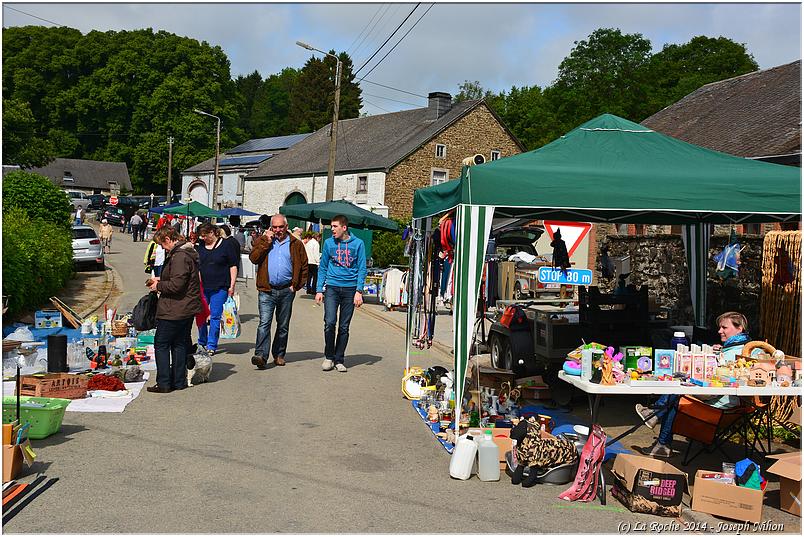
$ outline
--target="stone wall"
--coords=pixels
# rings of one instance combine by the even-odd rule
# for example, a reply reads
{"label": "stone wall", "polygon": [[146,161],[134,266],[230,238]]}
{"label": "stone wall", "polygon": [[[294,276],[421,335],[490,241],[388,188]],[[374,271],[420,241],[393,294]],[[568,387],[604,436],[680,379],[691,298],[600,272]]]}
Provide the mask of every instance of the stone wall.
{"label": "stone wall", "polygon": [[[604,225],[598,229],[599,247],[606,243],[611,259],[630,254],[632,273],[629,281],[638,287],[644,284],[649,285],[649,295],[656,297],[658,305],[670,308],[670,317],[674,324],[687,325],[693,324],[694,317],[689,292],[689,278],[684,247],[680,235],[626,236],[606,235]],[[715,266],[712,256],[721,251],[728,241],[728,236],[712,236],[710,244],[708,267],[707,302],[707,326],[713,329],[718,315],[726,311],[734,310],[742,312],[748,319],[751,335],[758,338],[761,334],[760,317],[761,270],[762,262],[763,239],[759,237],[740,237],[740,244],[744,248],[741,254],[741,264],[738,278],[721,282],[715,275]],[[600,256],[594,268],[601,291],[611,292],[616,285],[616,278],[608,279],[602,278]]]}
{"label": "stone wall", "polygon": [[[443,131],[389,171],[385,189],[385,203],[389,208],[390,215],[399,218],[408,218],[412,215],[413,195],[415,189],[430,186],[433,169],[446,170],[448,179],[456,178],[460,175],[463,159],[479,153],[485,156],[488,162],[492,150],[501,152],[500,158],[517,154],[521,152],[518,146],[497,120],[484,103]],[[447,145],[445,158],[436,157],[436,144]]]}

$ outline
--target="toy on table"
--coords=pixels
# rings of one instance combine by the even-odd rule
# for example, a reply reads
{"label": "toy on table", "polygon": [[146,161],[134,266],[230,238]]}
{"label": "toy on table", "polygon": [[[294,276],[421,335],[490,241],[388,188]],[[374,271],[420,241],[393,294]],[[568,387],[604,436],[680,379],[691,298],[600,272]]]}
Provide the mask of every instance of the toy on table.
{"label": "toy on table", "polygon": [[613,385],[624,380],[625,376],[622,363],[623,354],[619,351],[615,356],[613,347],[608,347],[605,352],[601,362],[602,375],[600,385]]}

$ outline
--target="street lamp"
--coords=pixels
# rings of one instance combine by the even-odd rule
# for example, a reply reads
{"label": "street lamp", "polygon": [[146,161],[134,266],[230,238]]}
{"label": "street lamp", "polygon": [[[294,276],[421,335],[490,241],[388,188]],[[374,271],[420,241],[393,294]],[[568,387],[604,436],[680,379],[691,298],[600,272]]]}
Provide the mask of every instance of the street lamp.
{"label": "street lamp", "polygon": [[332,201],[334,193],[334,180],[335,162],[337,138],[337,125],[338,121],[342,63],[338,56],[315,48],[308,44],[300,41],[296,41],[296,45],[311,51],[315,51],[334,58],[337,62],[336,67],[336,79],[335,94],[333,116],[330,135],[328,170],[326,190],[326,201]]}
{"label": "street lamp", "polygon": [[212,208],[217,209],[217,188],[219,168],[219,162],[220,132],[220,118],[214,115],[195,108],[193,112],[203,115],[211,117],[217,120],[216,139],[216,145],[214,167],[214,175],[212,185]]}

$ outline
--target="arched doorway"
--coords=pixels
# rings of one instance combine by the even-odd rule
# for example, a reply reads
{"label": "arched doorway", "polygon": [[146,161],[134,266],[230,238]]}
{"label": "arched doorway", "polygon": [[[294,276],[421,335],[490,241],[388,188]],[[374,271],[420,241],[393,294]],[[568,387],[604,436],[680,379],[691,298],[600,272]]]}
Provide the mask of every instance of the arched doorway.
{"label": "arched doorway", "polygon": [[207,187],[205,183],[201,181],[198,181],[191,184],[188,189],[188,196],[194,201],[207,205],[209,204],[209,196]]}
{"label": "arched doorway", "polygon": [[[284,205],[306,204],[308,202],[302,193],[298,192],[292,192],[285,200]],[[299,227],[305,230],[307,222],[294,218],[288,218],[288,227],[289,231],[295,227]]]}

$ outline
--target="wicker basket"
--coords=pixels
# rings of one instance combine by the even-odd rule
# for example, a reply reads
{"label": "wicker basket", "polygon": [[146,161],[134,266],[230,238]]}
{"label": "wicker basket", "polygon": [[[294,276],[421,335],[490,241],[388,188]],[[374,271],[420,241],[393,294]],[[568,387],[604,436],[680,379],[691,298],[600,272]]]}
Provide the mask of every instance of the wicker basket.
{"label": "wicker basket", "polygon": [[129,332],[128,322],[124,320],[113,320],[112,325],[111,334],[115,337],[126,337]]}
{"label": "wicker basket", "polygon": [[86,397],[87,391],[88,379],[86,376],[63,373],[49,373],[42,376],[35,376],[25,375],[20,378],[20,395],[27,396],[69,399],[82,399]]}

